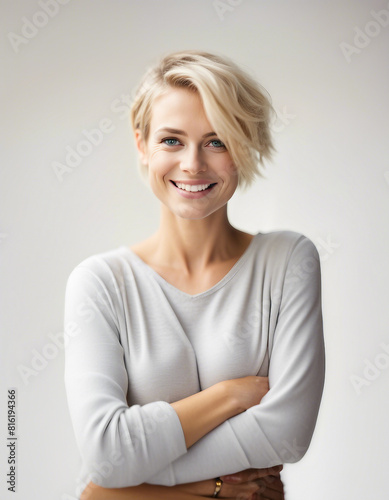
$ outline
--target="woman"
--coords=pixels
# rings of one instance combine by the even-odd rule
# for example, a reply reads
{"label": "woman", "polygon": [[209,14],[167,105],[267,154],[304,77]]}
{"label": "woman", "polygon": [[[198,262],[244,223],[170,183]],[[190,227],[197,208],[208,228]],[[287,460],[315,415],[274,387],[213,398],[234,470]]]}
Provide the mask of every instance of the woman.
{"label": "woman", "polygon": [[324,384],[324,353],[319,255],[312,241],[300,233],[285,231],[251,234],[235,229],[228,220],[227,204],[238,186],[250,186],[258,172],[258,162],[270,157],[273,148],[270,133],[271,104],[262,87],[228,59],[198,50],[169,54],[145,75],[134,99],[131,115],[136,147],[139,152],[142,174],[161,203],[160,226],[154,235],[132,247],[124,246],[86,258],[71,273],[67,283],[65,303],[65,381],[70,412],[83,463],[80,491],[82,500],[148,499],[161,498],[188,500],[208,497],[281,500],[284,496],[280,474],[283,463],[297,462],[306,452],[314,430]]}

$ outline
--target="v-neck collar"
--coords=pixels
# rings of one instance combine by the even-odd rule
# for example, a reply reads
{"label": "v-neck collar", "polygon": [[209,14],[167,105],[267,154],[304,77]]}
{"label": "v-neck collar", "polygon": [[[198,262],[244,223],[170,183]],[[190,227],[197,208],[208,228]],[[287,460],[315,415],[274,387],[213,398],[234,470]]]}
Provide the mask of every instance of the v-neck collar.
{"label": "v-neck collar", "polygon": [[135,260],[137,264],[141,266],[162,286],[169,288],[177,294],[190,300],[203,298],[213,293],[222,287],[233,278],[248,257],[255,245],[256,241],[262,233],[255,233],[248,246],[233,266],[222,279],[210,288],[202,292],[195,294],[189,294],[181,290],[167,281],[150,266],[143,261],[130,247],[123,245],[118,248],[121,249],[129,255]]}

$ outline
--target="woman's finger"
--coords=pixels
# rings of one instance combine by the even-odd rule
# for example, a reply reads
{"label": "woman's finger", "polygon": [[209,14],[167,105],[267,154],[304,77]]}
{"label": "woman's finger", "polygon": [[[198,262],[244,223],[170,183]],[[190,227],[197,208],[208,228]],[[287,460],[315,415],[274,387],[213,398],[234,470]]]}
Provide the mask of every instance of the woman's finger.
{"label": "woman's finger", "polygon": [[229,498],[233,498],[236,500],[251,500],[252,496],[259,488],[256,482],[247,482],[235,485],[227,484],[223,484],[222,488],[217,498],[222,498],[224,499]]}
{"label": "woman's finger", "polygon": [[277,474],[281,471],[283,467],[282,465],[277,465],[279,466],[274,466],[269,468],[255,469],[249,469],[233,474],[221,476],[222,481],[229,484],[237,484],[246,482],[251,481],[255,481],[256,479]]}
{"label": "woman's finger", "polygon": [[233,497],[236,500],[284,500],[284,493],[282,481],[279,476],[274,476],[270,478],[270,477],[261,478],[251,482],[246,482],[234,485],[224,483],[219,495],[219,497],[224,499]]}
{"label": "woman's finger", "polygon": [[259,479],[258,481],[260,481],[263,486],[261,486],[265,489],[273,490],[278,491],[283,491],[283,484],[281,479],[279,475],[275,475],[273,476],[268,476],[264,478]]}
{"label": "woman's finger", "polygon": [[283,484],[279,475],[277,476],[270,476],[266,478],[260,479],[256,482],[259,484],[259,488],[257,494],[260,493],[258,497],[262,500],[284,500],[284,491]]}

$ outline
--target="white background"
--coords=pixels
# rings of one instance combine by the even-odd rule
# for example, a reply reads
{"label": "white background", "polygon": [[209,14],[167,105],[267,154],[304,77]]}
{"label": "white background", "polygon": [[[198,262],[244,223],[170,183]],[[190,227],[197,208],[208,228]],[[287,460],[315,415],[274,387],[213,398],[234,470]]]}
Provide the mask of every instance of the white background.
{"label": "white background", "polygon": [[[80,460],[69,418],[63,380],[64,351],[51,340],[62,335],[65,282],[72,269],[85,257],[125,244],[129,246],[151,235],[159,225],[159,203],[139,178],[126,105],[118,103],[129,98],[146,68],[166,52],[184,49],[205,49],[229,56],[259,80],[270,93],[279,115],[273,131],[278,153],[263,178],[245,193],[237,192],[229,203],[230,221],[237,227],[250,233],[289,229],[304,233],[316,244],[321,256],[327,369],[327,377],[320,414],[311,447],[301,462],[284,467],[287,500],[388,499],[387,475],[389,436],[387,428],[389,361],[382,344],[389,346],[388,310],[389,178],[388,148],[389,26],[381,26],[371,13],[384,10],[380,24],[389,24],[389,4],[383,1],[253,0],[214,2],[210,0],[74,1],[64,2],[50,18],[37,14],[49,0],[1,0],[2,115],[1,206],[0,246],[2,295],[1,378],[1,498],[53,500],[74,498]],[[9,387],[18,388],[18,443],[17,494],[6,492],[6,392]],[[112,121],[112,131],[74,168],[59,178],[53,170],[53,162],[65,163],[67,147],[75,148],[85,137],[82,131],[96,128],[104,117]],[[42,363],[33,375],[23,378],[20,372],[40,358]],[[35,31],[27,25],[29,21],[41,25]],[[23,32],[30,37],[14,42]]]}

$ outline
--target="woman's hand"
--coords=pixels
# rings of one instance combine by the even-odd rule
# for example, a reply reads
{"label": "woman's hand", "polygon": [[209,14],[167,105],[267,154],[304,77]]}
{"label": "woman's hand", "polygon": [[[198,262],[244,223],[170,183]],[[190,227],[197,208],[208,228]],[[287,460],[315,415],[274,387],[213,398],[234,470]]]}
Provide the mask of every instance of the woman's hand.
{"label": "woman's hand", "polygon": [[225,385],[230,396],[235,401],[240,413],[260,403],[265,394],[269,391],[269,384],[268,377],[250,376],[228,380],[227,380],[220,383]]}
{"label": "woman's hand", "polygon": [[[218,498],[241,500],[284,500],[284,494],[283,485],[280,476],[280,472],[283,466],[275,466],[275,467],[260,469],[248,469],[235,474],[221,477],[223,483]],[[196,482],[177,485],[172,488],[203,498],[207,498],[212,497],[215,487],[215,480],[207,480]]]}
{"label": "woman's hand", "polygon": [[[252,496],[248,496],[247,500],[284,500],[284,491],[283,484],[280,477],[280,471],[284,468],[280,465],[269,468],[259,469],[248,469],[232,475],[221,476],[223,483],[223,487],[228,493],[228,488],[232,485],[251,485],[255,484],[257,488],[252,494]],[[247,498],[243,496],[238,499],[245,499]]]}

